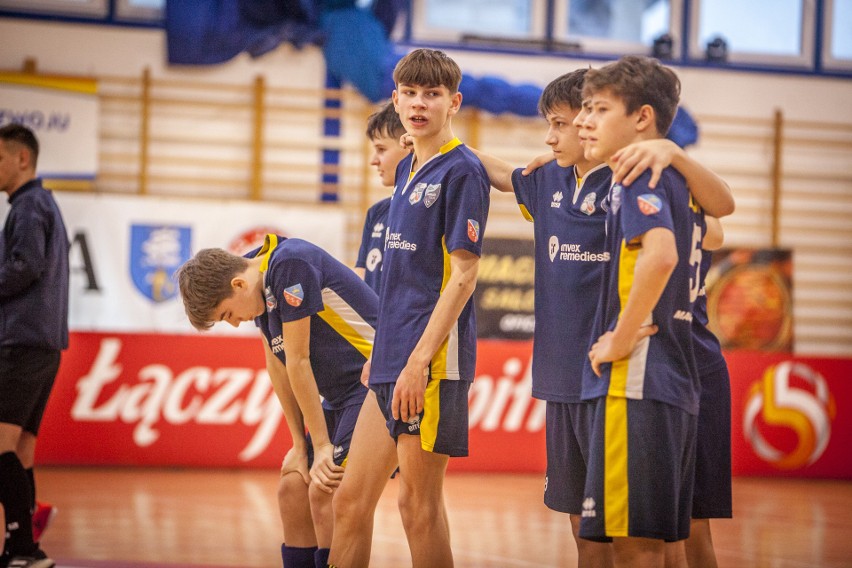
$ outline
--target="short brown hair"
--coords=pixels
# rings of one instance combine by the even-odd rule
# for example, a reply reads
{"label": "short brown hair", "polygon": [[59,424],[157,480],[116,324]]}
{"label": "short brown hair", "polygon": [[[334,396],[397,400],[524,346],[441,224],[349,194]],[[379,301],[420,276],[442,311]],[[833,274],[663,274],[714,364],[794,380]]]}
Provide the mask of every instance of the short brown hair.
{"label": "short brown hair", "polygon": [[461,70],[454,60],[439,50],[421,48],[410,52],[397,63],[393,73],[393,79],[396,86],[402,84],[425,87],[432,87],[445,86],[453,94],[457,92],[462,78]]}
{"label": "short brown hair", "polygon": [[33,170],[36,169],[39,151],[39,144],[37,139],[33,132],[27,127],[17,123],[10,123],[0,128],[0,140],[7,144],[11,143],[23,146],[30,152],[30,164]]}
{"label": "short brown hair", "polygon": [[545,87],[539,100],[538,107],[539,113],[545,117],[550,113],[554,111],[556,106],[567,105],[574,110],[582,109],[584,77],[589,69],[583,68],[560,76],[552,81]]}
{"label": "short brown hair", "polygon": [[584,98],[604,90],[609,90],[623,101],[628,114],[631,114],[647,103],[654,109],[656,118],[656,127],[660,136],[665,136],[670,128],[677,110],[681,88],[680,81],[675,73],[655,59],[642,56],[625,56],[615,62],[598,69],[589,70],[585,78],[583,94]]}
{"label": "short brown hair", "polygon": [[185,311],[193,327],[202,331],[210,329],[215,323],[214,309],[233,295],[231,280],[247,269],[249,264],[247,259],[217,248],[208,248],[200,251],[192,258],[184,263],[177,272],[180,293],[184,304]]}
{"label": "short brown hair", "polygon": [[406,132],[395,109],[393,102],[389,100],[381,109],[370,115],[367,122],[366,135],[371,140],[385,137],[398,139]]}

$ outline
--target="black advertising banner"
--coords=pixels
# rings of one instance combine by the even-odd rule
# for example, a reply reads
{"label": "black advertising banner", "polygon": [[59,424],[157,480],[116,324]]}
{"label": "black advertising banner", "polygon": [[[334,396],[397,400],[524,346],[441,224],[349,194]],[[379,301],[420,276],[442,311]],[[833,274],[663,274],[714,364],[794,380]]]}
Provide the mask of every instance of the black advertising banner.
{"label": "black advertising banner", "polygon": [[712,264],[706,281],[709,326],[719,339],[724,350],[741,349],[762,351],[793,352],[792,255],[791,250],[738,248],[720,250],[713,253]]}
{"label": "black advertising banner", "polygon": [[527,340],[532,339],[534,328],[534,244],[532,239],[486,238],[483,244],[483,250],[479,269],[477,286],[474,296],[477,320],[478,337],[492,339]]}

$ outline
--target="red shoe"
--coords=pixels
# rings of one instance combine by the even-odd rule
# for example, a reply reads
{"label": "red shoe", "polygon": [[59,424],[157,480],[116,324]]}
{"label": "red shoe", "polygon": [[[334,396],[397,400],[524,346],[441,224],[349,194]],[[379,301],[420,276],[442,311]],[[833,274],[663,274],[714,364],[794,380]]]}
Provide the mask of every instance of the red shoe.
{"label": "red shoe", "polygon": [[33,541],[38,544],[44,532],[48,527],[58,511],[58,508],[48,503],[37,501],[36,504],[36,509],[32,517],[32,523]]}

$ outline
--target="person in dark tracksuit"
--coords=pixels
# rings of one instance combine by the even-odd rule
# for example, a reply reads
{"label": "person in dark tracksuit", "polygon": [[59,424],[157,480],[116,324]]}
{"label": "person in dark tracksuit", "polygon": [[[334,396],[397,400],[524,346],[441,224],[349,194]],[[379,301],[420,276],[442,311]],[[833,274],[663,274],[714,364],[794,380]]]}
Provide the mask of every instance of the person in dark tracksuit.
{"label": "person in dark tracksuit", "polygon": [[17,124],[9,124],[0,128],[0,188],[8,194],[10,207],[0,239],[0,381],[0,515],[6,536],[0,557],[0,568],[49,568],[55,565],[33,540],[32,513],[35,503],[33,461],[37,434],[59,367],[61,352],[68,347],[69,242],[63,218],[51,192],[43,188],[41,180],[35,176],[39,146],[36,137],[28,128]]}

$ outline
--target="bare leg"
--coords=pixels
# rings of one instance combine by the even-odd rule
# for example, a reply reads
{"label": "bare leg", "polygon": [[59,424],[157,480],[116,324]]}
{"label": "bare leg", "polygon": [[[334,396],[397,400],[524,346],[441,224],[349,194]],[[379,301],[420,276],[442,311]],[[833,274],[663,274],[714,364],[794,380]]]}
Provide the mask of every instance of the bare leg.
{"label": "bare leg", "polygon": [[365,567],[369,565],[375,509],[390,476],[398,464],[396,446],[387,429],[384,417],[377,403],[374,392],[370,391],[363,404],[357,420],[342,482],[335,492],[333,500],[334,526],[329,564],[349,568]]}
{"label": "bare leg", "polygon": [[308,493],[308,486],[297,472],[290,472],[280,477],[278,492],[279,509],[282,525],[284,542],[291,547],[305,548],[312,547],[317,545],[316,537],[313,526]]}
{"label": "bare leg", "polygon": [[666,568],[687,568],[687,561],[684,540],[665,543],[665,564]]}
{"label": "bare leg", "polygon": [[660,540],[636,537],[620,537],[613,540],[613,550],[614,566],[621,568],[665,568],[665,542]]}
{"label": "bare leg", "polygon": [[577,515],[569,515],[573,534],[578,550],[578,568],[612,568],[613,564],[612,544],[608,543],[602,543],[580,538],[579,535],[580,522],[581,518]]}
{"label": "bare leg", "polygon": [[402,474],[399,497],[399,508],[411,552],[413,568],[452,568],[454,564],[450,543],[449,530],[443,496],[443,483],[449,456],[425,451],[421,448],[419,436],[402,435],[398,441],[398,452]]}
{"label": "bare leg", "polygon": [[315,485],[311,484],[308,491],[310,502],[310,509],[318,548],[330,548],[332,540],[333,526],[333,515],[332,504],[333,494],[329,494],[321,490],[317,489]]}
{"label": "bare leg", "polygon": [[692,519],[689,538],[685,542],[685,550],[689,568],[717,568],[717,562],[713,545],[709,519]]}

